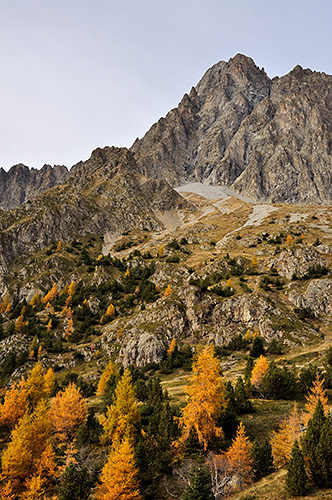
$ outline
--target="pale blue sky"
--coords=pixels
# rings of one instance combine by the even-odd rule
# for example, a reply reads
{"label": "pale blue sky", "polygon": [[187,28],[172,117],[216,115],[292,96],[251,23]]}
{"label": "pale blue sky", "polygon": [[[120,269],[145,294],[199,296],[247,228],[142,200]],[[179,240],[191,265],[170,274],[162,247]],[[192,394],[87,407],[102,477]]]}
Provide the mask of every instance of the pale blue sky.
{"label": "pale blue sky", "polygon": [[107,145],[130,146],[137,136],[142,137],[152,124],[178,103],[209,67],[220,60],[227,60],[239,52],[249,56],[272,77],[285,74],[298,64],[332,74],[332,26],[332,0],[280,0],[276,2],[269,0],[165,0],[161,2],[157,0],[0,0],[0,165],[6,169],[19,162],[38,168],[46,163],[72,165],[82,159],[87,159],[94,148]]}

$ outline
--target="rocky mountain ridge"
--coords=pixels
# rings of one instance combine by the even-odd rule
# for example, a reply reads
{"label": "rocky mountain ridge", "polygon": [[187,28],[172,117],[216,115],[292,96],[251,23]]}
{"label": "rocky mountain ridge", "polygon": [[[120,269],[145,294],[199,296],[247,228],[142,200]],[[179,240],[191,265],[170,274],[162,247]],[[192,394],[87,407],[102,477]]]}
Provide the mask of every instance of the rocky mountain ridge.
{"label": "rocky mountain ridge", "polygon": [[141,140],[136,140],[132,148],[142,171],[151,177],[165,177],[173,185],[196,181],[214,185],[225,185],[258,201],[297,203],[331,203],[332,131],[332,77],[323,73],[319,73],[297,66],[287,75],[270,79],[263,69],[259,69],[251,58],[238,54],[227,62],[219,62],[207,71],[197,86],[184,96],[180,104],[154,125]]}
{"label": "rocky mountain ridge", "polygon": [[0,167],[0,209],[11,209],[19,206],[28,200],[32,199],[51,188],[64,182],[68,175],[68,169],[64,166],[55,165],[53,168],[49,165],[45,165],[40,169],[30,168],[22,164],[16,164],[8,172]]}

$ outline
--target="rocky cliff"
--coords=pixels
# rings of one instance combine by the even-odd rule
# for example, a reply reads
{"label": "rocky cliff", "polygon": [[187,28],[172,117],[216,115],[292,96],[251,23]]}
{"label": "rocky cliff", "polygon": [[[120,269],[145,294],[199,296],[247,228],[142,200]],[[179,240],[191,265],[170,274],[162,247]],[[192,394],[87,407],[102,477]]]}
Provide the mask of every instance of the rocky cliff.
{"label": "rocky cliff", "polygon": [[90,159],[75,166],[67,177],[67,181],[28,201],[15,210],[0,212],[0,258],[3,266],[23,253],[30,253],[60,240],[66,240],[89,233],[121,232],[135,227],[161,231],[164,227],[159,215],[171,210],[192,209],[191,205],[169,186],[165,180],[148,179],[140,173],[132,153],[125,148],[113,148],[95,149]]}
{"label": "rocky cliff", "polygon": [[152,126],[142,140],[137,140],[132,147],[142,172],[150,176],[166,178],[174,185],[195,181],[216,185],[226,185],[256,200],[297,203],[331,203],[332,199],[332,156],[332,77],[323,73],[318,73],[298,66],[288,74],[280,78],[270,79],[263,69],[259,69],[251,58],[238,55],[226,62],[219,62],[208,70],[196,87],[183,97],[181,104]]}
{"label": "rocky cliff", "polygon": [[64,166],[56,166],[44,165],[40,170],[28,167],[22,164],[14,165],[8,172],[0,168],[0,208],[5,209],[11,209],[19,206],[26,201],[39,195],[49,189],[65,181],[68,174],[68,169]]}

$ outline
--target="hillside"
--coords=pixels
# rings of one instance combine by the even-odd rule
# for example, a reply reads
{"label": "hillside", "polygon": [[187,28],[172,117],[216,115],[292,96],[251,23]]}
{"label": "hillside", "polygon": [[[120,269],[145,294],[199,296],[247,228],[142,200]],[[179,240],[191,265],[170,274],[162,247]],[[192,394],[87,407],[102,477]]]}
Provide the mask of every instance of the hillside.
{"label": "hillside", "polygon": [[[242,471],[230,471],[224,452],[229,451],[241,420],[251,443],[257,441],[259,449],[294,409],[295,402],[302,420],[297,422],[297,438],[303,437],[310,427],[306,416],[308,394],[318,376],[325,379],[326,403],[320,429],[331,428],[322,438],[321,447],[332,435],[329,400],[332,389],[332,292],[331,135],[331,77],[297,67],[285,77],[271,79],[248,58],[239,54],[229,61],[215,64],[182,102],[129,149],[112,147],[94,150],[87,161],[77,163],[69,172],[65,167],[46,167],[38,173],[21,165],[2,175],[0,223],[0,377],[0,447],[2,462],[0,498],[17,499],[105,500],[100,486],[108,456],[134,453],[143,500],[183,499],[192,470],[200,475],[201,458],[219,482],[213,485],[215,500],[231,495],[238,500],[291,499],[284,487],[285,459],[274,462],[278,470],[258,481],[257,469],[241,483]],[[222,392],[208,441],[200,442],[198,432],[190,430],[187,441],[179,416],[188,402],[188,380],[194,380],[197,358],[203,353],[213,356],[214,378],[201,396],[218,386]],[[332,475],[316,484],[312,474],[308,499],[320,498],[331,493]],[[257,384],[251,376],[261,354],[266,371]],[[60,399],[64,395],[77,401],[59,417]],[[116,457],[108,470],[109,482],[122,476],[112,472]],[[200,402],[192,413],[194,419],[204,405]],[[331,457],[325,448],[319,459]]]}

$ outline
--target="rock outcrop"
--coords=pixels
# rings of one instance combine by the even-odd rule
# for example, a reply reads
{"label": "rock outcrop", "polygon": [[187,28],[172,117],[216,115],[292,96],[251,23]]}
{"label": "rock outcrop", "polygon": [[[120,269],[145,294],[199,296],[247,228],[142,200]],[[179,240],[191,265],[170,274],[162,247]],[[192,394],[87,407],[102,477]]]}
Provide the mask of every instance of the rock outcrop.
{"label": "rock outcrop", "polygon": [[30,169],[26,166],[22,164],[14,165],[7,173],[3,168],[0,168],[0,209],[10,209],[18,207],[26,201],[36,197],[51,188],[64,182],[68,175],[68,169],[64,166],[55,166],[45,165],[39,170],[34,168]]}
{"label": "rock outcrop", "polygon": [[174,185],[195,181],[227,186],[258,201],[301,203],[332,203],[332,76],[297,67],[288,74],[280,78],[269,79],[264,70],[257,67],[252,59],[239,54],[227,62],[220,62],[209,69],[195,88],[185,95],[179,105],[156,123],[141,140],[136,140],[132,147],[142,172],[152,177],[165,178]]}

